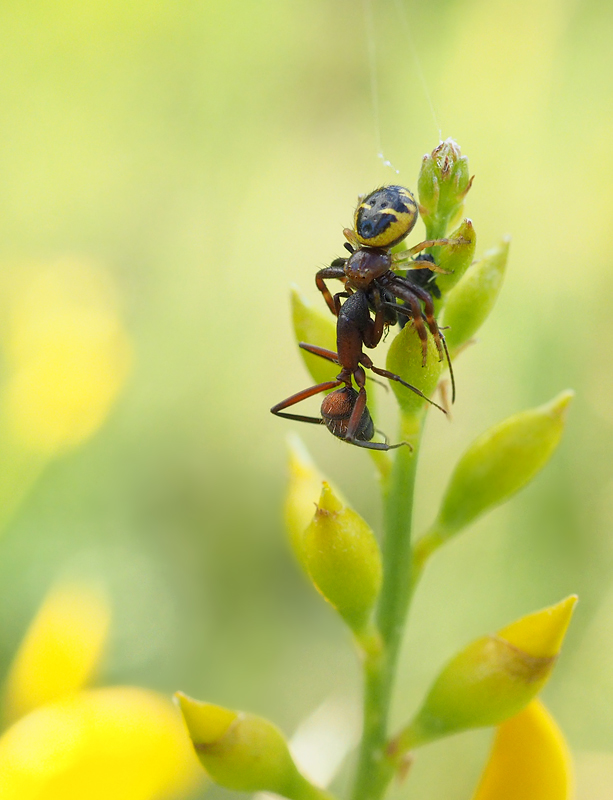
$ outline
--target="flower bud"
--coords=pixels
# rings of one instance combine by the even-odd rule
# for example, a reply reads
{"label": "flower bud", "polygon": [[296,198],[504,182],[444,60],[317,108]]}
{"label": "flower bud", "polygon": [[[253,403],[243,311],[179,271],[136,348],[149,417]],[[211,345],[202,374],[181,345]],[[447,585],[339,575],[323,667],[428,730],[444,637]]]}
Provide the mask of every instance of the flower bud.
{"label": "flower bud", "polygon": [[449,234],[450,244],[435,248],[436,254],[436,262],[442,269],[446,270],[447,274],[436,273],[436,283],[444,297],[460,280],[473,261],[476,245],[476,234],[471,220],[466,218],[456,230]]}
{"label": "flower bud", "polygon": [[540,701],[536,698],[522,712],[502,723],[498,729],[489,759],[473,800],[567,800],[571,797],[572,777],[572,767],[570,753],[562,735],[554,720]]}
{"label": "flower bud", "polygon": [[452,352],[471,338],[481,326],[494,306],[502,285],[507,262],[510,239],[506,237],[499,246],[487,252],[482,260],[467,272],[459,282],[448,294],[445,302],[444,325],[449,328],[446,336],[448,347]]}
{"label": "flower bud", "polygon": [[[305,446],[298,436],[293,434],[288,437],[289,463],[289,483],[284,510],[285,522],[294,554],[300,563],[305,567],[303,548],[304,533],[314,516],[324,477],[314,464]],[[335,493],[342,498],[340,493],[334,488]]]}
{"label": "flower bud", "polygon": [[[443,365],[439,360],[439,355],[431,335],[428,332],[428,351],[426,365],[422,367],[422,350],[421,341],[413,325],[408,323],[400,332],[391,343],[388,353],[386,366],[388,370],[400,376],[403,380],[417,388],[428,397],[432,395],[437,386]],[[426,401],[412,391],[396,381],[389,381],[396,396],[403,413],[408,416],[416,416],[425,410]]]}
{"label": "flower bud", "polygon": [[424,156],[418,182],[419,199],[422,218],[426,226],[427,238],[439,238],[444,236],[450,223],[461,214],[465,195],[468,191],[472,181],[469,176],[467,157],[461,155],[460,148],[454,140],[448,139],[432,151],[431,155]]}
{"label": "flower bud", "polygon": [[[333,316],[329,313],[325,315],[314,308],[308,300],[302,295],[297,287],[292,287],[291,293],[292,315],[294,330],[297,341],[312,344],[336,352],[336,327]],[[311,376],[316,384],[334,380],[340,369],[339,365],[300,349],[300,353]]]}
{"label": "flower bud", "polygon": [[283,735],[271,722],[251,714],[229,710],[209,703],[199,702],[178,691],[175,696],[178,701],[190,736],[199,759],[210,777],[221,786],[240,791],[270,791],[295,800],[325,796],[301,775],[294,763]]}
{"label": "flower bud", "polygon": [[530,482],[549,460],[559,443],[564,427],[566,411],[574,392],[567,390],[545,405],[514,415],[478,437],[460,459],[450,479],[438,517],[430,530],[416,545],[417,561],[423,561],[427,555],[462,528],[490,509],[502,503]]}
{"label": "flower bud", "polygon": [[381,556],[375,536],[365,521],[354,511],[342,503],[325,481],[313,520],[304,533],[303,546],[304,563],[315,586],[329,603],[333,606],[356,634],[363,631],[379,593],[382,576]]}
{"label": "flower bud", "polygon": [[521,711],[537,694],[547,681],[554,666],[576,602],[576,596],[571,596],[557,604],[521,618],[494,635],[485,636],[473,642],[450,661],[435,681],[422,707],[410,725],[394,740],[391,750],[392,757],[433,740],[467,729],[498,724]]}

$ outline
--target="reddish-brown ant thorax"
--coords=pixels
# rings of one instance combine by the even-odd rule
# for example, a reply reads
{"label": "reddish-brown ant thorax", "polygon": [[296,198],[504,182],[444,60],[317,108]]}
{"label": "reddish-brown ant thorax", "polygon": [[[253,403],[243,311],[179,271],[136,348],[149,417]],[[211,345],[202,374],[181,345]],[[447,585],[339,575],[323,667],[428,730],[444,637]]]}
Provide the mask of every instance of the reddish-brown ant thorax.
{"label": "reddish-brown ant thorax", "polygon": [[344,271],[351,284],[357,289],[367,289],[375,278],[379,278],[389,270],[391,266],[391,256],[383,250],[373,249],[360,249],[351,255],[345,266]]}

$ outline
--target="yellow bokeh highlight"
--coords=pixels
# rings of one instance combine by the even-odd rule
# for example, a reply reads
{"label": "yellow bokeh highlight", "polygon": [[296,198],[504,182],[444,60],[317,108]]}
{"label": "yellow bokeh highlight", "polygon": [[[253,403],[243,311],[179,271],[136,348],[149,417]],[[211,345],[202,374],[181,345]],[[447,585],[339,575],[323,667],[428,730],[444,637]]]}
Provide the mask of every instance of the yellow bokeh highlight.
{"label": "yellow bokeh highlight", "polygon": [[5,687],[5,712],[8,720],[13,721],[40,706],[76,692],[89,683],[96,671],[106,642],[110,620],[110,607],[103,592],[78,584],[64,584],[51,591],[30,626],[13,661]]}
{"label": "yellow bokeh highlight", "polygon": [[497,636],[505,640],[534,658],[553,658],[559,653],[564,638],[577,600],[577,595],[572,595],[554,605],[525,616],[497,632]]}
{"label": "yellow bokeh highlight", "polygon": [[539,700],[534,700],[519,714],[500,725],[497,732],[490,757],[473,800],[568,800],[572,795],[572,762],[566,743],[554,720]]}
{"label": "yellow bokeh highlight", "polygon": [[4,424],[18,445],[38,453],[49,454],[75,446],[95,432],[105,419],[126,377],[130,363],[130,345],[118,314],[109,275],[85,261],[67,261],[27,268],[11,287],[10,310],[3,341],[7,359],[8,379],[3,389],[1,410]]}
{"label": "yellow bokeh highlight", "polygon": [[0,797],[4,800],[159,800],[187,792],[195,784],[201,771],[178,711],[170,701],[152,692],[130,687],[117,687],[86,691],[36,710],[12,726],[0,739]]}

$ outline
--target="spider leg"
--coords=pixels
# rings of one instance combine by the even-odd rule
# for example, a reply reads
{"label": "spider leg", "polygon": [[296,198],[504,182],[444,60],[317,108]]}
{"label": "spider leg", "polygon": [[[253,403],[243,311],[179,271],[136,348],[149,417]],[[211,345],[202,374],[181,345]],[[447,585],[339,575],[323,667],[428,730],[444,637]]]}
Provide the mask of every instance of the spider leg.
{"label": "spider leg", "polygon": [[[452,391],[452,405],[455,401],[456,395],[456,388],[454,372],[447,345],[444,335],[441,328],[438,328],[438,334],[442,343],[449,371]],[[401,306],[394,306],[398,313],[404,314],[408,317],[412,317],[412,315],[408,308]]]}
{"label": "spider leg", "polygon": [[412,285],[411,287],[414,293],[421,299],[424,304],[424,312],[427,324],[436,344],[440,359],[443,360],[444,354],[440,331],[435,316],[434,305],[431,294],[420,286]]}
{"label": "spider leg", "polygon": [[387,287],[394,296],[406,302],[410,308],[410,314],[406,314],[402,306],[397,306],[396,311],[400,313],[404,313],[412,318],[416,330],[420,338],[422,349],[422,366],[426,366],[427,357],[428,338],[421,307],[413,286],[395,276],[390,282]]}
{"label": "spider leg", "polygon": [[451,243],[458,240],[446,238],[439,238],[441,239],[425,240],[418,244],[406,250],[405,252],[411,255],[415,255],[420,252],[430,247],[450,244]]}
{"label": "spider leg", "polygon": [[348,228],[343,229],[343,233],[349,244],[355,249],[359,249],[361,246],[353,230]]}

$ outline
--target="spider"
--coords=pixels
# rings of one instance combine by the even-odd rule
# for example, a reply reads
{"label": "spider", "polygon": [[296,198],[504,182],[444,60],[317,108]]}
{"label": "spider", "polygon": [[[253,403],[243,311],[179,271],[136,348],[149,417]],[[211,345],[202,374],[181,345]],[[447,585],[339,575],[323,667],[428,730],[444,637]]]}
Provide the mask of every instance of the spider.
{"label": "spider", "polygon": [[[333,297],[325,282],[326,279],[340,279],[348,291],[365,291],[370,308],[377,312],[383,305],[385,325],[396,324],[399,314],[410,317],[420,338],[422,349],[422,363],[425,367],[427,356],[427,326],[434,339],[441,361],[445,354],[444,338],[437,324],[432,296],[440,294],[433,280],[433,272],[447,272],[437,266],[431,256],[413,257],[432,246],[449,244],[452,240],[446,238],[426,240],[409,249],[392,254],[391,249],[407,237],[416,223],[418,216],[418,207],[412,192],[401,186],[392,185],[380,187],[361,199],[355,211],[353,229],[345,229],[346,247],[350,254],[349,258],[336,258],[330,266],[319,270],[316,275],[316,284],[332,313],[338,318],[342,293]],[[397,275],[393,271],[408,268],[412,270],[429,270],[425,281]],[[401,306],[395,300],[404,301]],[[432,287],[432,293],[425,286]]]}

